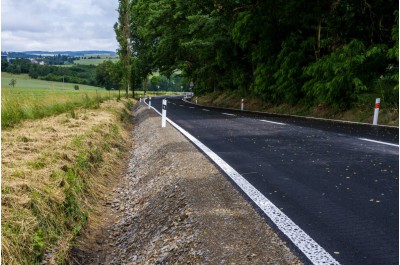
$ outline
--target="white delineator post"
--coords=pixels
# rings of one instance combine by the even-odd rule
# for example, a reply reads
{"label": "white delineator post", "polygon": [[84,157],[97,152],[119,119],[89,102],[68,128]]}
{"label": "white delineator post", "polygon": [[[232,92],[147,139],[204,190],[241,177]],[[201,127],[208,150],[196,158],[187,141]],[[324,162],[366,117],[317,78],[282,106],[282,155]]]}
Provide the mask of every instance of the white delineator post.
{"label": "white delineator post", "polygon": [[196,104],[198,103],[198,99],[197,101],[198,97],[196,97]]}
{"label": "white delineator post", "polygon": [[151,96],[149,99],[148,109],[152,108],[151,107]]}
{"label": "white delineator post", "polygon": [[375,104],[374,116],[373,121],[373,125],[377,125],[378,123],[378,119],[380,104],[380,98],[377,98]]}
{"label": "white delineator post", "polygon": [[245,110],[244,109],[244,99],[241,99],[241,111]]}
{"label": "white delineator post", "polygon": [[166,115],[167,105],[167,101],[168,100],[164,99],[162,101],[162,127],[166,127]]}

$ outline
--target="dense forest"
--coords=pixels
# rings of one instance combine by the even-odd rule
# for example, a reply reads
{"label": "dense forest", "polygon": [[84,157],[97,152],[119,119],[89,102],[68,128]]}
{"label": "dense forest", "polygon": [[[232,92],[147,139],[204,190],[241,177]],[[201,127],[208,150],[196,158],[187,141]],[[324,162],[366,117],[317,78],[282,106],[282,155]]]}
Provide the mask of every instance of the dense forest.
{"label": "dense forest", "polygon": [[381,98],[385,104],[398,105],[398,1],[390,0],[322,0],[316,1],[294,0],[198,0],[194,1],[178,0],[119,0],[119,20],[114,26],[120,46],[119,52],[123,77],[130,86],[137,89],[148,84],[148,75],[156,71],[168,76],[179,71],[188,83],[193,80],[195,93],[200,94],[216,91],[230,91],[246,96],[252,95],[277,104],[282,103],[323,104],[345,108],[366,95],[373,95]]}

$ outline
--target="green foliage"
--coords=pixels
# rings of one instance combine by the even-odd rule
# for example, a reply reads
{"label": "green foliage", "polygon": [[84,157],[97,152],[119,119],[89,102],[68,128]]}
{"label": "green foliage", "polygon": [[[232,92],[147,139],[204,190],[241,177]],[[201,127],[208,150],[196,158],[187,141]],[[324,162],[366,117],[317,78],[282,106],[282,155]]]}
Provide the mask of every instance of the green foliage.
{"label": "green foliage", "polygon": [[11,79],[10,83],[8,84],[14,88],[17,82],[16,79]]}
{"label": "green foliage", "polygon": [[340,108],[354,100],[355,95],[367,89],[363,81],[359,79],[359,74],[362,70],[362,66],[366,59],[365,52],[365,46],[361,41],[353,40],[352,42],[342,48],[327,56],[307,66],[304,71],[305,77],[309,81],[306,81],[303,87],[307,96],[316,103],[340,104]]}
{"label": "green foliage", "polygon": [[115,64],[112,60],[107,60],[97,66],[96,71],[96,79],[97,83],[108,90],[113,89],[117,90],[121,88],[122,87],[123,75],[123,68],[121,62],[116,62]]}
{"label": "green foliage", "polygon": [[399,13],[397,9],[394,13],[395,17],[395,22],[392,29],[392,35],[393,47],[388,50],[387,58],[388,56],[388,58],[393,60],[393,63],[389,64],[387,68],[387,74],[385,78],[387,82],[388,81],[391,82],[394,86],[395,95],[397,96],[399,91]]}
{"label": "green foliage", "polygon": [[126,98],[128,98],[128,91],[130,85],[132,89],[134,95],[134,85],[131,85],[134,83],[131,76],[132,71],[131,68],[131,51],[129,45],[129,40],[131,28],[130,27],[130,0],[119,0],[118,13],[119,13],[118,22],[114,26],[114,30],[116,34],[117,40],[119,44],[118,54],[119,56],[122,69],[122,83],[126,90]]}
{"label": "green foliage", "polygon": [[63,82],[67,82],[83,84],[88,85],[96,85],[95,76],[96,66],[92,65],[74,65],[70,67],[62,67],[50,65],[31,64],[29,60],[25,59],[15,59],[10,62],[2,61],[2,71],[7,73],[18,74],[25,73],[34,79],[38,79],[50,81]]}
{"label": "green foliage", "polygon": [[[66,226],[72,231],[76,225],[85,224],[87,220],[87,214],[81,209],[84,208],[80,205],[81,199],[80,201],[80,196],[82,196],[84,184],[82,183],[83,179],[81,176],[77,176],[76,173],[71,170],[67,172],[66,180],[69,185],[65,192],[65,198],[64,207],[67,219],[66,220]],[[80,165],[77,163],[77,169],[80,169]]]}
{"label": "green foliage", "polygon": [[43,237],[43,230],[39,228],[35,233],[33,237],[33,245],[32,243],[34,254],[35,252],[35,258],[37,262],[41,260],[44,254],[45,248],[45,243]]}
{"label": "green foliage", "polygon": [[[271,103],[294,103],[301,101],[311,104],[327,104],[340,107],[346,107],[359,100],[364,93],[381,93],[387,102],[395,102],[396,95],[384,92],[388,86],[398,83],[398,19],[398,11],[392,16],[394,10],[398,9],[396,0],[366,2],[325,0],[314,2],[304,0],[296,1],[267,1],[244,0],[231,1],[133,0],[129,1],[130,11],[130,43],[124,34],[127,2],[120,0],[120,19],[115,29],[123,52],[127,44],[133,52],[131,60],[131,74],[138,86],[142,81],[145,87],[158,85],[162,81],[157,77],[148,80],[148,76],[153,72],[159,72],[167,77],[179,69],[185,82],[194,81],[196,94],[220,91],[234,91],[244,96],[256,95]],[[397,92],[398,85],[394,85]]]}

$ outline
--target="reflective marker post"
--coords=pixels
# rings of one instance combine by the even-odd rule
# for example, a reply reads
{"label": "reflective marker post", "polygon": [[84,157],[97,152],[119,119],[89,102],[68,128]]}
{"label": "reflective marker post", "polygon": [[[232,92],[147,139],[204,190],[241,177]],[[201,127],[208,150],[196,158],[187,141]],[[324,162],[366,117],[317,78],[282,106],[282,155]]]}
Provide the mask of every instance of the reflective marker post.
{"label": "reflective marker post", "polygon": [[245,110],[244,109],[244,99],[241,99],[241,111]]}
{"label": "reflective marker post", "polygon": [[162,127],[166,127],[166,115],[167,105],[167,101],[168,100],[164,99],[162,101]]}
{"label": "reflective marker post", "polygon": [[373,121],[373,125],[377,125],[378,123],[378,119],[380,104],[380,98],[378,98],[376,99],[375,108]]}
{"label": "reflective marker post", "polygon": [[148,109],[152,108],[151,107],[151,96],[149,99]]}

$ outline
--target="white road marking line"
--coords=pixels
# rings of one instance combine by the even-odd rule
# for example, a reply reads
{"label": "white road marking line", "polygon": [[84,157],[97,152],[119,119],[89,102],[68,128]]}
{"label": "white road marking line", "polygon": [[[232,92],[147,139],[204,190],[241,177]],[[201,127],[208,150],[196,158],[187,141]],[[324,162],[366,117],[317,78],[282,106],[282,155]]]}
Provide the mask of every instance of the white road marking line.
{"label": "white road marking line", "polygon": [[189,107],[190,109],[194,109],[196,107]]}
{"label": "white road marking line", "polygon": [[357,138],[364,141],[366,141],[382,144],[392,146],[398,147],[400,146],[395,144],[384,142],[379,141],[363,138]]}
{"label": "white road marking line", "polygon": [[275,122],[271,121],[265,120],[261,120],[259,121],[270,123],[281,125],[287,125],[284,123]]}
{"label": "white road marking line", "polygon": [[181,107],[183,107],[183,105],[178,105]]}
{"label": "white road marking line", "polygon": [[[313,264],[323,264],[338,265],[341,264],[337,261],[316,242],[287,216],[276,206],[262,194],[241,175],[221,158],[193,136],[168,118],[167,121],[198,147],[228,175],[242,190],[275,224],[298,248]],[[162,114],[152,107],[160,115]]]}
{"label": "white road marking line", "polygon": [[207,111],[207,112],[211,110],[206,109],[202,109],[203,111]]}
{"label": "white road marking line", "polygon": [[226,113],[222,113],[220,114],[231,116],[237,116],[234,114]]}

